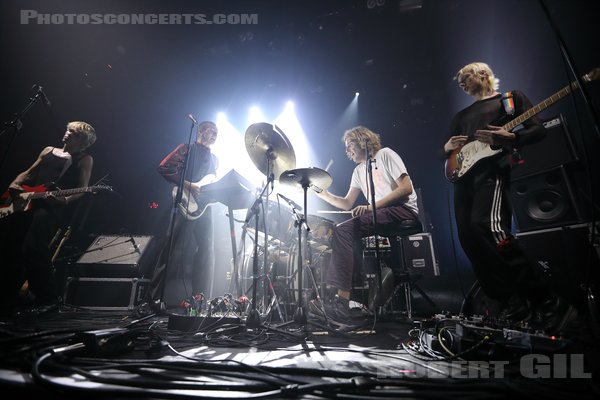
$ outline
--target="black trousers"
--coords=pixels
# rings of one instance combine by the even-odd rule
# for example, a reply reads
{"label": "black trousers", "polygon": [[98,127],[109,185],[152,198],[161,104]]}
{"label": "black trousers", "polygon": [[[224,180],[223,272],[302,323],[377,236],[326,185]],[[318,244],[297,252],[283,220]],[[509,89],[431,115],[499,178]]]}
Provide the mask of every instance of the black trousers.
{"label": "black trousers", "polygon": [[0,227],[1,257],[3,266],[2,271],[1,296],[2,302],[14,306],[19,289],[26,279],[29,283],[29,289],[35,296],[36,305],[41,305],[58,302],[57,288],[49,245],[56,231],[61,211],[50,208],[40,207],[28,212],[14,214],[3,220]]}
{"label": "black trousers", "polygon": [[[209,206],[205,211],[201,217],[195,220],[187,220],[181,214],[177,213],[174,228],[174,240],[171,264],[173,268],[169,268],[171,273],[176,273],[178,278],[191,281],[191,292],[186,295],[193,294],[203,293],[207,296],[210,296],[214,276],[214,236],[211,210]],[[185,297],[184,293],[181,298]]]}
{"label": "black trousers", "polygon": [[[339,224],[333,230],[331,263],[326,275],[326,283],[339,289],[350,291],[352,287],[352,279],[355,266],[358,263],[357,259],[362,248],[361,238],[369,236],[374,234],[374,227],[371,213],[367,213],[359,217],[355,217]],[[377,222],[378,226],[385,227],[392,226],[404,220],[413,220],[419,218],[416,214],[406,207],[399,205],[377,209]]]}
{"label": "black trousers", "polygon": [[525,253],[511,233],[512,213],[510,198],[510,165],[500,168],[480,168],[471,172],[455,184],[454,199],[455,215],[460,243],[471,262],[476,276],[483,290],[489,297],[502,301],[507,300],[511,295],[518,294],[528,299],[534,303],[538,303],[551,297],[551,293],[547,288],[538,267]]}

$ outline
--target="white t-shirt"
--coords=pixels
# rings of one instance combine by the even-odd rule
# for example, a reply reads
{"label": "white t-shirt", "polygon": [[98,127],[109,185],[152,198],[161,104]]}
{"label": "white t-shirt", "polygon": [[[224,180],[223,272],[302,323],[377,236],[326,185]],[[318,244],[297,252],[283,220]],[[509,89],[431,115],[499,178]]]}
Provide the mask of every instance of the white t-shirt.
{"label": "white t-shirt", "polygon": [[[373,173],[373,180],[375,188],[375,200],[377,201],[386,196],[390,193],[398,186],[395,181],[403,175],[408,175],[408,172],[402,159],[396,152],[386,147],[379,150],[375,155],[375,162],[372,169]],[[353,172],[350,186],[360,189],[370,204],[371,198],[368,183],[366,177],[366,163],[361,163],[355,167]],[[418,213],[417,196],[413,186],[413,192],[406,198],[401,201],[401,203],[416,213]]]}

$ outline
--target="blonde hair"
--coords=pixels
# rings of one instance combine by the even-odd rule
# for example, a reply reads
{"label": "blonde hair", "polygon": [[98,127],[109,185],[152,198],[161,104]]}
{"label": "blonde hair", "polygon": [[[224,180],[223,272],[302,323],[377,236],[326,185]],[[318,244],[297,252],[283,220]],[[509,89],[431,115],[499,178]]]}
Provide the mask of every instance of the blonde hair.
{"label": "blonde hair", "polygon": [[365,150],[365,139],[368,140],[367,144],[369,153],[374,155],[376,153],[382,148],[381,140],[380,139],[380,135],[363,126],[356,126],[345,131],[342,140],[344,142],[348,140],[355,142],[360,149]]}
{"label": "blonde hair", "polygon": [[86,143],[84,149],[89,147],[94,144],[97,138],[96,136],[95,129],[89,124],[85,122],[81,121],[72,121],[67,124],[67,129],[70,129],[77,133],[81,133],[85,134],[86,138]]}
{"label": "blonde hair", "polygon": [[461,76],[468,73],[479,76],[483,77],[487,87],[488,91],[496,91],[499,87],[500,80],[494,76],[494,74],[488,64],[481,62],[473,62],[461,68],[456,74],[455,79],[458,79],[460,81]]}

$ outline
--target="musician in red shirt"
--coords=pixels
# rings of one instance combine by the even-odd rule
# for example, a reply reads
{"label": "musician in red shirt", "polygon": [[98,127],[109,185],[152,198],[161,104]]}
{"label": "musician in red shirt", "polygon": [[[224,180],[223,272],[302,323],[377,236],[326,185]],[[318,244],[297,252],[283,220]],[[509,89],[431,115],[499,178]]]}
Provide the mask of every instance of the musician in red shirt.
{"label": "musician in red shirt", "polygon": [[[197,140],[189,146],[185,144],[180,144],[162,160],[158,168],[158,173],[171,183],[179,185],[184,165],[187,158],[187,167],[183,184],[184,188],[182,200],[177,212],[173,231],[173,247],[169,264],[169,276],[191,277],[191,288],[185,287],[192,293],[186,293],[187,297],[203,294],[210,295],[209,291],[212,284],[214,265],[214,243],[212,217],[210,207],[202,208],[201,195],[202,187],[215,181],[218,164],[218,159],[211,151],[210,147],[215,143],[218,135],[218,130],[215,122],[205,121],[198,124]],[[175,188],[172,193],[177,193]]]}

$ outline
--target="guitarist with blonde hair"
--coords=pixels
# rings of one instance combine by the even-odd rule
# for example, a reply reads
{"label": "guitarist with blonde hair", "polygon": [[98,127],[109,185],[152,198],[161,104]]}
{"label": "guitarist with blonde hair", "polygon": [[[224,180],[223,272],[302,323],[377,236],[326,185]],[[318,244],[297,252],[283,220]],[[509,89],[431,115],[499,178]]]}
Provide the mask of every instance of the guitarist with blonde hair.
{"label": "guitarist with blonde hair", "polygon": [[93,157],[84,151],[96,141],[96,132],[90,124],[80,121],[73,121],[68,123],[62,139],[63,147],[45,147],[31,166],[16,177],[9,186],[10,198],[2,196],[8,200],[12,200],[10,215],[2,220],[1,236],[3,276],[0,292],[3,309],[10,309],[16,305],[18,291],[24,281],[28,280],[30,292],[34,295],[35,307],[30,311],[38,313],[56,310],[58,306],[58,296],[49,246],[64,210],[66,206],[81,197],[82,193],[59,197],[50,192],[41,200],[33,200],[31,209],[26,210],[21,196],[22,192],[38,191],[55,186],[61,189],[83,188],[89,185],[93,164]]}
{"label": "guitarist with blonde hair", "polygon": [[464,251],[472,263],[476,277],[486,295],[501,302],[503,306],[500,318],[517,323],[532,320],[549,333],[559,332],[574,314],[574,309],[561,298],[554,296],[546,286],[536,268],[511,234],[512,212],[510,201],[510,175],[513,150],[545,138],[546,131],[540,120],[535,115],[523,122],[524,128],[517,132],[508,131],[501,125],[531,108],[532,104],[523,92],[516,90],[504,93],[498,92],[498,81],[488,64],[476,61],[461,68],[456,75],[460,89],[475,99],[474,103],[455,114],[450,126],[450,137],[443,147],[448,160],[463,162],[467,159],[477,159],[477,154],[457,155],[456,151],[472,144],[479,151],[488,151],[493,154],[474,163],[467,172],[459,171],[462,175],[455,173],[448,178],[454,182],[454,206],[459,239]]}

